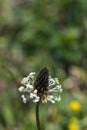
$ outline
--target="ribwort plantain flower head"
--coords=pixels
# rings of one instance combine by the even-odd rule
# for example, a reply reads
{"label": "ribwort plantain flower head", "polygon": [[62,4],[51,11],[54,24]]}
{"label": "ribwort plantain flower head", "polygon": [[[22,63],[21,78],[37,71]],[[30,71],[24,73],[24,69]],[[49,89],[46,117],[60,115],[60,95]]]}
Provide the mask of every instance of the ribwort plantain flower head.
{"label": "ribwort plantain flower head", "polygon": [[[25,103],[31,99],[34,101],[32,102],[37,102],[41,101],[43,103],[47,103],[48,101],[52,103],[55,103],[57,101],[59,102],[61,99],[60,93],[62,92],[62,88],[59,82],[58,78],[53,78],[49,75],[49,71],[47,67],[43,68],[42,68],[36,76],[35,72],[31,72],[28,76],[23,78],[21,82],[22,85],[20,86],[18,90],[22,93],[22,96],[21,96],[24,103]],[[52,94],[54,91],[57,95],[56,96],[52,95]]]}

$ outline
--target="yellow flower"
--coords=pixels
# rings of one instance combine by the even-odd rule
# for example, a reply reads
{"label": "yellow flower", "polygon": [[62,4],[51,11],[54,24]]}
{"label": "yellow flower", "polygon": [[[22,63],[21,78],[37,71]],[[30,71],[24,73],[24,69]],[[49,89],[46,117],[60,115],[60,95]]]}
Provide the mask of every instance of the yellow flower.
{"label": "yellow flower", "polygon": [[78,121],[78,119],[74,117],[72,118],[71,119],[71,120],[68,126],[68,130],[79,130]]}
{"label": "yellow flower", "polygon": [[76,123],[70,123],[68,126],[68,130],[79,130],[78,124]]}
{"label": "yellow flower", "polygon": [[75,100],[71,102],[70,105],[70,109],[73,111],[79,112],[81,110],[81,106],[80,102],[79,102],[76,100]]}

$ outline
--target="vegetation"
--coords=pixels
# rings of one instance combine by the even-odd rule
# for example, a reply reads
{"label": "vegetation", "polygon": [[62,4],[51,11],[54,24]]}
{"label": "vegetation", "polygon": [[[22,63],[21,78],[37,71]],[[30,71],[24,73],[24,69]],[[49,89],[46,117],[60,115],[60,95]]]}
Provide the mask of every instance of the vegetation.
{"label": "vegetation", "polygon": [[41,125],[44,130],[87,130],[87,110],[86,106],[87,102],[86,100],[87,90],[87,20],[86,16],[87,8],[87,1],[85,0],[41,0],[19,0],[15,1],[9,0],[0,0],[0,130],[36,130],[35,114],[34,111],[35,106],[32,102],[26,103],[28,104],[23,104],[20,97],[20,93],[18,91],[18,87],[20,86],[20,82],[23,77],[28,75],[29,73],[34,71],[38,72],[42,67],[47,66],[50,70],[52,77],[58,77],[63,87],[62,101],[53,105],[49,103],[40,105],[40,113]]}

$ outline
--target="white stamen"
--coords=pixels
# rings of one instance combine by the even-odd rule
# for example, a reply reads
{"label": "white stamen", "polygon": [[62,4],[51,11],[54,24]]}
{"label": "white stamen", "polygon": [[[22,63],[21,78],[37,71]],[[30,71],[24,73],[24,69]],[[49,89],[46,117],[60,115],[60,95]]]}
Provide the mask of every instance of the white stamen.
{"label": "white stamen", "polygon": [[62,87],[59,91],[61,93],[63,91]]}
{"label": "white stamen", "polygon": [[26,84],[27,89],[28,89],[32,90],[33,88],[33,86],[28,83],[29,84]]}
{"label": "white stamen", "polygon": [[53,103],[54,105],[55,101],[54,100],[50,100],[52,104]]}
{"label": "white stamen", "polygon": [[60,95],[59,97],[54,97],[55,101],[58,101],[58,103],[61,99]]}
{"label": "white stamen", "polygon": [[59,82],[58,78],[55,78],[56,85],[57,84],[59,84]]}
{"label": "white stamen", "polygon": [[57,101],[60,101],[61,99],[60,95]]}
{"label": "white stamen", "polygon": [[38,102],[40,99],[41,98],[37,96],[34,100],[33,98],[33,102]]}
{"label": "white stamen", "polygon": [[60,84],[56,86],[58,89],[61,89],[62,86]]}
{"label": "white stamen", "polygon": [[17,90],[20,92],[22,92],[24,90],[24,86],[22,86]]}
{"label": "white stamen", "polygon": [[28,75],[30,76],[34,76],[35,74],[35,72],[32,72]]}
{"label": "white stamen", "polygon": [[27,84],[29,79],[30,78],[26,77],[22,79],[21,83],[25,85],[26,84]]}
{"label": "white stamen", "polygon": [[50,97],[46,99],[48,100],[48,101],[52,103],[55,103],[55,100],[52,98]]}
{"label": "white stamen", "polygon": [[35,88],[34,93],[37,94],[37,89],[36,90]]}
{"label": "white stamen", "polygon": [[28,102],[27,101],[27,100],[24,95],[20,96],[22,97],[24,103]]}
{"label": "white stamen", "polygon": [[35,97],[37,97],[37,95],[33,93],[30,93],[30,97],[31,99]]}
{"label": "white stamen", "polygon": [[49,86],[51,86],[55,85],[55,80],[52,78],[50,78],[49,81]]}

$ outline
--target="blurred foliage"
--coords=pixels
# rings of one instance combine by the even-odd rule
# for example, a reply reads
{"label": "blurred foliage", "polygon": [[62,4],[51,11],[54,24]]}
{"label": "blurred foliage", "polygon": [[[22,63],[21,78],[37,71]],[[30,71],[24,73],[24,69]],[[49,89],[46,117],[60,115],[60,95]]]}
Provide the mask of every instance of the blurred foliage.
{"label": "blurred foliage", "polygon": [[[55,75],[59,77],[60,81],[62,84],[64,89],[63,94],[62,100],[60,103],[53,105],[49,104],[43,105],[42,104],[40,109],[41,123],[43,130],[87,130],[87,110],[86,106],[87,84],[87,17],[87,0],[43,0],[45,1],[37,0],[14,0],[16,1],[8,0],[0,0],[0,130],[32,130],[36,129],[35,120],[34,110],[35,106],[30,102],[25,105],[21,102],[20,95],[17,89],[23,76],[27,75],[30,71],[38,71],[41,67],[46,66],[49,68],[53,76]],[[69,106],[75,99],[81,106],[81,110],[76,112],[72,111]]]}

